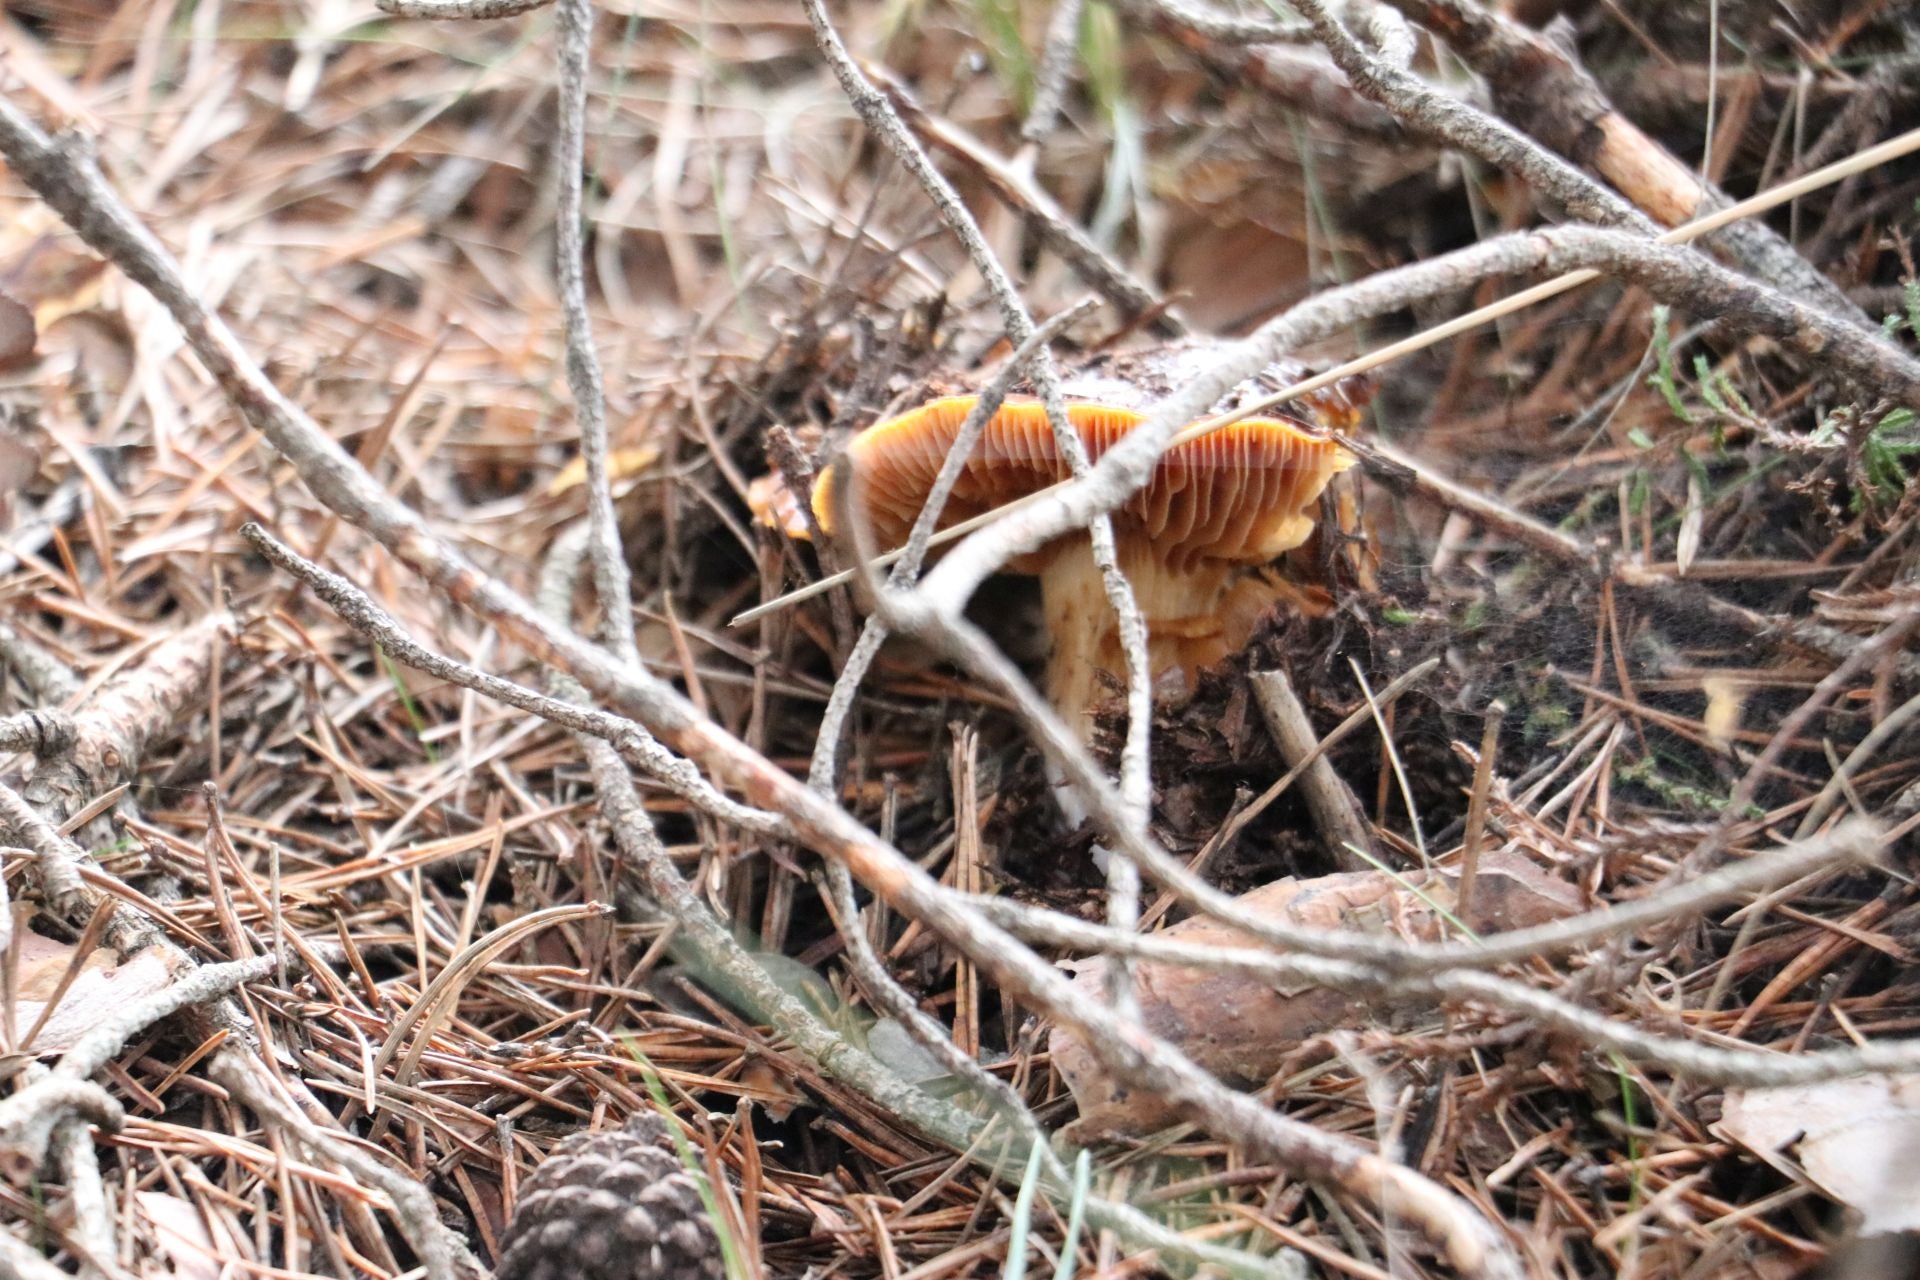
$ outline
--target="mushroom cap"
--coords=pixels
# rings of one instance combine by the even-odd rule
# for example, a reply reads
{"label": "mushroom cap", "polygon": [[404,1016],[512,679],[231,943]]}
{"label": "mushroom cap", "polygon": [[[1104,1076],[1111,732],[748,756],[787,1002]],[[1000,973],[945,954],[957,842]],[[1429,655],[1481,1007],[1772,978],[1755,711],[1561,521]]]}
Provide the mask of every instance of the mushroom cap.
{"label": "mushroom cap", "polygon": [[[1267,561],[1305,542],[1314,527],[1312,509],[1331,478],[1355,461],[1346,449],[1286,418],[1250,417],[1170,450],[1161,457],[1149,482],[1112,513],[1117,539],[1148,544],[1155,558],[1173,573],[1185,573],[1204,560],[1246,565]],[[886,548],[903,543],[977,395],[955,395],[934,400],[858,434],[845,450],[858,472],[875,538]],[[942,526],[958,522],[1069,478],[1071,469],[1060,455],[1042,403],[1030,398],[1009,398],[989,422],[942,512]],[[1067,415],[1094,461],[1148,416],[1134,409],[1087,401],[1068,404]],[[815,486],[811,503],[822,530],[832,533],[838,463]],[[1015,571],[1037,572],[1048,558],[1045,551],[1014,564]]]}

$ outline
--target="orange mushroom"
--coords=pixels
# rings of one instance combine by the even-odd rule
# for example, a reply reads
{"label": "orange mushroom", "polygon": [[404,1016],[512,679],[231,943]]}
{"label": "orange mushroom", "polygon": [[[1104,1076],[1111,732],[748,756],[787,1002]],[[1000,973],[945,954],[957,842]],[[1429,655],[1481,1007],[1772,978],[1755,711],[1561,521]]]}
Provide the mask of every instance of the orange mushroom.
{"label": "orange mushroom", "polygon": [[[1248,418],[1163,454],[1149,483],[1112,514],[1119,567],[1129,580],[1149,630],[1149,666],[1157,687],[1190,684],[1194,673],[1243,647],[1260,612],[1277,597],[1273,584],[1246,571],[1306,542],[1314,526],[1313,508],[1331,478],[1354,462],[1347,450],[1287,419]],[[1010,563],[1007,571],[1038,575],[1052,644],[1046,681],[1049,698],[1069,723],[1086,733],[1102,674],[1124,669],[1118,633],[1087,538],[1072,535]],[[845,452],[860,474],[865,517],[882,547],[903,543],[976,395],[938,398],[856,435]],[[942,514],[942,525],[958,522],[1069,478],[1041,402],[1010,397],[988,423]],[[1145,413],[1104,403],[1070,402],[1067,415],[1094,460],[1146,418]],[[763,519],[800,537],[799,511],[770,488],[755,501]],[[837,463],[815,483],[811,504],[822,531],[833,533]]]}

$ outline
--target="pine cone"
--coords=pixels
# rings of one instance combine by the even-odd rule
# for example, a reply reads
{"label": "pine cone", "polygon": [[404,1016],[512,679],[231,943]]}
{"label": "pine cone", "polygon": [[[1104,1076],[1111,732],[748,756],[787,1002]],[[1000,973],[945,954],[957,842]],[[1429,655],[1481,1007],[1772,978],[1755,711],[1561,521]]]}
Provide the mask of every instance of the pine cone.
{"label": "pine cone", "polygon": [[724,1274],[718,1238],[701,1197],[697,1178],[682,1164],[660,1115],[638,1112],[621,1130],[575,1134],[561,1141],[524,1184],[517,1208],[504,1236],[496,1280],[721,1280]]}

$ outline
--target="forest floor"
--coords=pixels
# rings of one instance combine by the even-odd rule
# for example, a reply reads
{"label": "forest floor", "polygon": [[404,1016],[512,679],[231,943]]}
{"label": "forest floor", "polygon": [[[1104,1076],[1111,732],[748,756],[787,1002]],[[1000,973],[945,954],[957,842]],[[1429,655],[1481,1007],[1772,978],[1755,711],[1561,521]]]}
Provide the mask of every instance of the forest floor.
{"label": "forest floor", "polygon": [[[494,1267],[543,1158],[566,1137],[665,1110],[699,1207],[680,1242],[732,1277],[1510,1276],[1683,1278],[1904,1275],[1919,1121],[1920,644],[1920,159],[1863,153],[1920,126],[1920,24],[1886,0],[1400,0],[1292,7],[1210,0],[877,0],[812,11],[811,0],[580,0],[470,21],[336,0],[301,5],[22,0],[0,22],[0,667],[0,827],[9,913],[0,913],[0,1276],[463,1277]],[[1008,545],[932,559],[922,594],[856,585],[782,599],[859,559],[849,539],[763,520],[768,484],[802,488],[863,428],[949,391],[1045,390],[1045,364],[1008,365],[1034,322],[1070,389],[1165,358],[1270,392],[1410,338],[1409,349],[1277,410],[1358,459],[1312,506],[1314,536],[1267,568],[1251,633],[1132,718],[1122,663],[1062,736],[1033,686],[1061,638]],[[660,1275],[643,1233],[607,1262],[522,1254],[501,1277]],[[1652,238],[1709,211],[1696,178],[1766,207],[1694,244]],[[1451,335],[1432,328],[1578,268],[1598,274]],[[594,1237],[590,1174],[573,1169],[552,1211]],[[1126,483],[1100,467],[1073,492],[1116,507]],[[1138,953],[1122,991],[1096,953]],[[1047,530],[1044,502],[996,526]],[[898,637],[861,641],[882,603]]]}

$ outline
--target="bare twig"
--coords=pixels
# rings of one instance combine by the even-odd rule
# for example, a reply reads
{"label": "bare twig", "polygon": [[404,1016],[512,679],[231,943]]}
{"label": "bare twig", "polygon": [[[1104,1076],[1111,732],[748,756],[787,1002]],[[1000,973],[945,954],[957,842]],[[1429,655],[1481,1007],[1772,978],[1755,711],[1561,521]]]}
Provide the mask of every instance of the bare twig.
{"label": "bare twig", "polygon": [[1805,839],[1815,831],[1832,811],[1851,778],[1920,713],[1920,695],[1915,695],[1894,709],[1869,730],[1817,795],[1796,830],[1796,838]]}
{"label": "bare twig", "polygon": [[1920,405],[1920,364],[1892,344],[1683,250],[1619,232],[1570,226],[1501,237],[1314,296],[1263,326],[1210,369],[1158,405],[1148,418],[1105,453],[1088,476],[1042,492],[966,538],[921,582],[920,595],[945,613],[967,599],[990,571],[1120,505],[1148,481],[1162,453],[1182,438],[1196,438],[1298,389],[1292,388],[1224,415],[1202,420],[1204,412],[1233,386],[1285,353],[1342,331],[1358,321],[1397,311],[1420,299],[1446,295],[1490,276],[1543,270],[1582,283],[1603,271],[1641,285],[1662,301],[1721,317],[1736,331],[1765,334],[1860,381],[1864,393]]}
{"label": "bare twig", "polygon": [[1042,55],[1037,64],[1030,107],[1021,128],[1021,137],[1029,146],[1038,146],[1053,132],[1064,106],[1077,56],[1084,0],[1055,0],[1045,35]]}
{"label": "bare twig", "polygon": [[155,644],[138,666],[116,678],[74,712],[71,749],[44,764],[20,788],[26,800],[59,823],[98,796],[130,778],[155,738],[170,731],[187,709],[206,705],[216,654],[234,655],[233,647],[215,641],[234,632],[234,619],[218,612],[171,633]]}
{"label": "bare twig", "polygon": [[[1277,352],[1348,327],[1361,320],[1465,288],[1490,275],[1540,269],[1541,259],[1516,253],[1504,237],[1325,292],[1270,322],[1243,344],[1244,367],[1237,356],[1227,360],[1216,372],[1265,367]],[[1586,260],[1618,266],[1609,252],[1589,242],[1578,255],[1583,260],[1576,269],[1243,404],[1233,412],[1193,421],[1233,385],[1233,378],[1196,380],[1188,395],[1168,398],[1158,412],[1161,423],[1186,415],[1164,444],[1169,449],[1352,376],[1359,375],[1602,277]],[[1855,173],[1920,149],[1920,130],[1914,130],[1842,161],[1663,234],[1653,246],[1637,240],[1626,253],[1651,266],[1642,255],[1657,252],[1660,245],[1682,244],[1739,218],[1768,209]],[[1075,481],[1065,481],[954,525],[931,540],[936,545],[960,539],[1043,503],[1055,501]],[[732,621],[737,626],[851,580],[858,570],[849,569],[738,614]],[[1868,338],[1870,355],[1887,362],[1892,384],[1911,389],[1917,377],[1915,362],[1887,343]],[[1730,272],[1715,276],[1725,291],[1766,290]],[[1583,232],[1580,227],[1530,233],[1535,240]],[[1513,257],[1510,265],[1480,260],[1478,255],[1492,248],[1495,257]],[[1826,347],[1824,337],[1812,337],[1815,354]],[[1852,332],[1840,322],[1830,321],[1824,328]],[[877,557],[876,566],[890,564],[891,553]],[[1300,326],[1294,337],[1278,331]],[[1339,316],[1329,325],[1328,308]],[[1695,270],[1718,270],[1697,263]]]}
{"label": "bare twig", "polygon": [[202,966],[185,973],[164,990],[112,1008],[60,1060],[48,1076],[0,1102],[0,1160],[9,1171],[37,1171],[45,1161],[56,1127],[78,1108],[87,1120],[112,1126],[111,1112],[98,1112],[98,1097],[87,1090],[76,1090],[115,1057],[133,1035],[153,1023],[190,1006],[209,1002],[246,982],[259,980],[274,972],[273,957],[257,957],[249,960]]}
{"label": "bare twig", "polygon": [[1296,5],[1332,58],[1360,92],[1390,110],[1411,130],[1466,152],[1516,176],[1580,221],[1653,234],[1655,224],[1625,201],[1513,127],[1491,117],[1469,103],[1429,88],[1392,59],[1370,53],[1336,20],[1322,0],[1300,0]]}
{"label": "bare twig", "polygon": [[0,1270],[19,1280],[69,1280],[69,1274],[42,1256],[26,1243],[7,1231],[0,1230]]}
{"label": "bare twig", "polygon": [[[455,599],[473,608],[538,659],[564,665],[613,707],[638,715],[675,747],[754,800],[790,814],[799,838],[838,859],[897,908],[912,913],[1005,984],[1011,996],[1058,1015],[1078,1033],[1101,1045],[1118,1074],[1142,1088],[1165,1092],[1190,1116],[1219,1130],[1245,1134],[1250,1147],[1318,1180],[1400,1206],[1450,1249],[1457,1263],[1511,1273],[1516,1268],[1478,1220],[1403,1170],[1380,1167],[1377,1157],[1223,1092],[1162,1043],[1105,1010],[1075,1007],[1059,977],[991,926],[954,906],[927,877],[839,810],[819,799],[690,709],[682,698],[604,653],[539,621],[509,590],[473,569],[361,473],[315,440],[310,421],[263,396],[256,371],[215,342],[209,366],[256,423],[265,423],[315,489]],[[214,331],[189,324],[196,341]]]}
{"label": "bare twig", "polygon": [[320,1158],[338,1165],[386,1196],[403,1231],[417,1252],[430,1280],[473,1280],[487,1274],[460,1239],[440,1221],[432,1193],[409,1171],[394,1170],[363,1148],[313,1122],[280,1096],[273,1075],[257,1068],[257,1062],[236,1048],[221,1048],[208,1060],[207,1075],[269,1124]]}
{"label": "bare twig", "polygon": [[[179,978],[169,994],[191,998],[160,1012],[180,1012],[203,1037],[221,1034],[243,1044],[251,1040],[252,1024],[232,999],[200,996],[204,983],[219,988],[227,975],[248,971],[227,966],[202,967],[146,915],[126,904],[141,898],[122,887],[108,900],[90,881],[113,882],[92,857],[60,833],[42,813],[10,788],[0,786],[0,826],[38,858],[50,906],[75,921],[84,920],[107,903],[106,939],[122,957],[155,947]],[[108,686],[77,718],[72,758],[41,769],[32,782],[49,785],[49,807],[64,816],[71,797],[92,778],[115,779],[138,769],[145,747],[201,692],[211,665],[209,636],[231,622],[217,615],[164,641],[145,665]],[[465,1248],[431,1212],[401,1217],[402,1231],[429,1265],[435,1280],[460,1280],[452,1265],[440,1267],[436,1259],[465,1257]],[[100,1118],[109,1122],[119,1105],[90,1082],[74,1082],[67,1071],[55,1070],[74,1101],[63,1110],[50,1104],[44,1108],[56,1121],[96,1104],[112,1109]],[[71,1051],[61,1065],[75,1072],[84,1067],[98,1069],[100,1053],[118,1051],[104,1039],[123,1025],[116,1019],[103,1024],[96,1035]],[[37,1164],[54,1129],[34,1120],[21,1155]],[[320,1115],[327,1115],[297,1078],[286,1084]],[[241,1054],[236,1071],[263,1072],[256,1059]],[[251,962],[269,973],[281,962],[277,956],[262,956]],[[129,1017],[151,1007],[137,1003],[124,1011]]]}
{"label": "bare twig", "polygon": [[567,374],[581,436],[581,450],[585,462],[589,529],[588,555],[601,613],[601,637],[623,660],[637,664],[633,625],[630,574],[620,537],[608,469],[608,438],[604,384],[593,339],[585,284],[583,184],[589,43],[594,19],[592,0],[558,0],[559,37],[557,75],[561,108],[557,164],[560,177],[560,196],[557,210],[556,266],[565,321]]}
{"label": "bare twig", "polygon": [[0,718],[0,750],[28,752],[43,757],[63,754],[73,745],[75,734],[74,718],[66,712],[54,711],[28,711]]}
{"label": "bare twig", "polygon": [[[1838,830],[1702,874],[1676,876],[1634,900],[1533,927],[1503,932],[1467,943],[1384,944],[1363,933],[1287,929],[1268,918],[1210,910],[1210,914],[1279,950],[1366,967],[1390,976],[1485,968],[1559,954],[1596,941],[1631,937],[1638,931],[1673,921],[1693,918],[1708,908],[1772,886],[1867,861],[1876,855],[1880,836],[1874,824],[1856,821]],[[975,899],[978,910],[999,920],[1005,916],[996,899]],[[1022,916],[1022,929],[1041,918],[1030,913]],[[1072,918],[1047,915],[1046,927]]]}
{"label": "bare twig", "polygon": [[1024,171],[990,150],[985,144],[953,123],[924,110],[905,85],[881,67],[869,71],[900,116],[923,141],[968,165],[1001,203],[1014,212],[1046,247],[1061,258],[1088,287],[1094,289],[1128,319],[1149,316],[1148,329],[1163,336],[1177,337],[1187,329],[1155,291],[1107,253]]}
{"label": "bare twig", "polygon": [[50,1145],[50,1158],[66,1188],[68,1201],[74,1211],[76,1240],[83,1253],[79,1274],[87,1280],[108,1274],[103,1268],[111,1266],[117,1254],[111,1209],[107,1199],[96,1148],[85,1124],[71,1120],[56,1127]]}
{"label": "bare twig", "polygon": [[[1222,846],[1233,840],[1334,747],[1361,726],[1374,723],[1374,707],[1390,707],[1401,695],[1431,674],[1440,664],[1439,658],[1429,658],[1397,676],[1370,701],[1363,703],[1331,730],[1307,747],[1298,760],[1291,762],[1288,771],[1227,820],[1209,842],[1209,846]],[[1175,886],[1182,895],[1188,891],[1189,881],[1183,880]],[[1373,847],[1370,840],[1354,847],[1364,849]]]}
{"label": "bare twig", "polygon": [[[981,1121],[917,1090],[818,1018],[745,951],[680,875],[659,839],[624,769],[601,742],[582,739],[609,824],[633,874],[655,904],[674,921],[676,949],[695,971],[739,1001],[755,1018],[766,1022],[827,1076],[849,1086],[902,1121],[957,1150],[969,1150],[981,1131]],[[1046,1143],[1045,1135],[1009,1087],[955,1047],[887,974],[856,927],[849,933],[849,946],[871,989],[949,1069],[1001,1104],[1001,1113],[1031,1142]],[[1279,1280],[1292,1274],[1290,1269],[1184,1236],[1125,1204],[1094,1196],[1087,1203],[1093,1219],[1145,1248],[1243,1275]],[[563,551],[549,557],[542,584],[541,603],[548,610],[563,610],[571,597],[573,569]],[[1064,1188],[1064,1171],[1049,1150],[1049,1176]],[[857,920],[849,883],[843,904],[849,921]],[[579,688],[562,677],[555,684],[561,694]]]}
{"label": "bare twig", "polygon": [[[1636,561],[1603,555],[1598,546],[1518,510],[1503,501],[1444,476],[1420,460],[1384,441],[1343,441],[1372,467],[1373,475],[1388,488],[1417,494],[1465,516],[1509,541],[1599,582],[1606,579],[1684,614],[1697,614],[1775,644],[1804,649],[1842,661],[1858,650],[1860,638],[1802,617],[1769,615],[1726,600],[1712,593],[1699,581],[1673,577],[1646,568]],[[1901,653],[1891,657],[1907,679],[1920,675],[1920,658]]]}
{"label": "bare twig", "polygon": [[[1129,935],[999,898],[975,900],[983,913],[1023,936],[1058,945],[1098,952],[1124,951],[1134,957],[1202,969],[1237,973],[1285,985],[1309,984],[1399,998],[1479,1001],[1572,1036],[1590,1048],[1657,1064],[1697,1083],[1724,1086],[1769,1086],[1810,1083],[1869,1073],[1904,1073],[1920,1068],[1920,1041],[1878,1042],[1847,1049],[1796,1053],[1727,1049],[1649,1033],[1510,979],[1462,969],[1440,968],[1395,973],[1348,962],[1183,942],[1167,935]],[[1659,896],[1660,903],[1688,916],[1702,903],[1682,886]]]}
{"label": "bare twig", "polygon": [[397,17],[432,20],[451,19],[474,20],[492,20],[515,16],[543,7],[555,0],[376,0],[376,5],[381,11]]}
{"label": "bare twig", "polygon": [[1370,830],[1359,810],[1355,798],[1328,761],[1305,710],[1285,671],[1255,672],[1251,683],[1273,740],[1289,770],[1297,773],[1307,804],[1335,861],[1347,870],[1365,870],[1368,864],[1348,849],[1370,850],[1373,846]]}
{"label": "bare twig", "polygon": [[70,666],[39,643],[9,624],[0,622],[0,661],[13,668],[30,691],[45,705],[50,706],[65,702],[79,692],[82,683]]}
{"label": "bare twig", "polygon": [[779,816],[742,805],[714,789],[693,765],[670,752],[634,721],[583,705],[546,696],[434,652],[419,644],[360,588],[306,560],[256,524],[242,527],[241,535],[270,562],[307,584],[342,620],[398,662],[546,719],[573,731],[602,739],[672,792],[721,821],[776,838],[788,837],[791,831]]}
{"label": "bare twig", "polygon": [[72,842],[65,840],[46,819],[17,792],[0,783],[0,825],[6,828],[13,843],[33,851],[44,900],[57,914],[71,921],[83,920],[92,910],[94,897],[81,875],[86,856]]}
{"label": "bare twig", "polygon": [[[1709,209],[1727,207],[1728,199],[1613,109],[1593,79],[1558,45],[1471,0],[1386,0],[1405,15],[1435,32],[1490,84],[1496,109],[1508,120],[1574,161],[1594,168],[1664,225],[1677,226]],[[1750,220],[1732,224],[1717,240],[1752,272],[1857,328],[1871,328],[1871,321],[1829,280],[1762,222]]]}
{"label": "bare twig", "polygon": [[1263,17],[1251,17],[1222,12],[1202,0],[1119,0],[1119,7],[1135,19],[1163,21],[1209,40],[1233,44],[1304,42],[1315,38],[1312,25],[1302,22],[1291,23]]}

